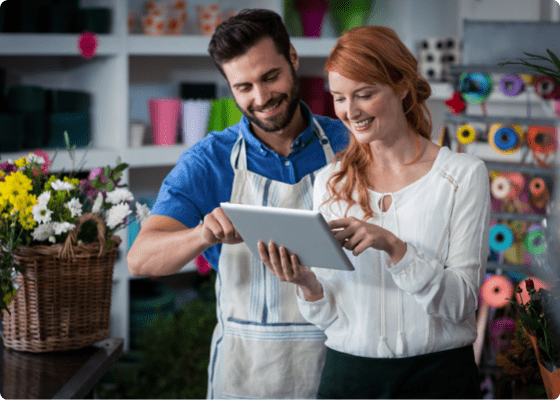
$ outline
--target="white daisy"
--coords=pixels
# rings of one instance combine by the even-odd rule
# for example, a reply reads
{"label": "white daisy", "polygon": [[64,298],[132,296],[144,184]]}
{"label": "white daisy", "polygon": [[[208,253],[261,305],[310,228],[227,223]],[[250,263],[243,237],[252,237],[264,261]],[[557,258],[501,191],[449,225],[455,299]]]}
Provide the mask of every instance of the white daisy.
{"label": "white daisy", "polygon": [[47,208],[47,205],[35,204],[32,209],[33,219],[40,224],[45,224],[50,222],[51,220],[51,216],[53,212]]}
{"label": "white daisy", "polygon": [[56,239],[55,236],[51,235],[50,237],[49,235],[48,241],[54,244],[56,243]]}
{"label": "white daisy", "polygon": [[145,205],[138,202],[136,202],[136,213],[138,222],[139,222],[141,226],[145,221],[149,215],[150,211],[149,207]]}
{"label": "white daisy", "polygon": [[36,227],[31,234],[34,240],[39,241],[43,241],[45,240],[54,233],[54,229],[53,227],[54,223],[44,223],[46,224],[41,224]]}
{"label": "white daisy", "polygon": [[44,191],[38,198],[38,204],[46,206],[48,203],[51,197],[51,192],[49,191]]}
{"label": "white daisy", "polygon": [[66,190],[64,191],[69,191],[74,188],[74,185],[68,182],[64,182],[59,179],[56,180],[56,181],[51,184],[51,186],[54,190],[61,191]]}
{"label": "white daisy", "polygon": [[27,160],[31,163],[35,162],[40,165],[42,165],[45,163],[45,159],[42,157],[34,153],[29,153],[28,157],[27,155]]}
{"label": "white daisy", "polygon": [[78,198],[73,198],[68,202],[67,201],[66,206],[70,209],[72,218],[73,217],[78,216],[78,217],[82,215],[82,207],[83,207]]}
{"label": "white daisy", "polygon": [[133,195],[128,189],[124,188],[117,188],[112,191],[107,193],[107,202],[111,203],[112,204],[117,204],[126,201],[130,201],[134,200],[134,196]]}
{"label": "white daisy", "polygon": [[69,231],[75,227],[75,224],[72,224],[68,222],[55,222],[53,225],[54,233],[55,235],[59,235],[65,233]]}
{"label": "white daisy", "polygon": [[93,205],[92,210],[93,213],[98,213],[102,210],[101,209],[103,202],[103,195],[100,193],[99,193],[96,198]]}
{"label": "white daisy", "polygon": [[109,228],[112,229],[116,227],[123,222],[128,215],[132,213],[128,204],[126,203],[121,203],[112,207],[109,211],[106,219],[106,223]]}

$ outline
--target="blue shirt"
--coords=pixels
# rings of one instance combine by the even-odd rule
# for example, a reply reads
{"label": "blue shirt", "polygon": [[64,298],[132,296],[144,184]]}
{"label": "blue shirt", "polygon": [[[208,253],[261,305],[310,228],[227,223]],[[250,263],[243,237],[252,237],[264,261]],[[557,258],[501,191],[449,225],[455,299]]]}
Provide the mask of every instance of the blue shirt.
{"label": "blue shirt", "polygon": [[[222,202],[230,202],[234,177],[234,172],[230,162],[231,152],[240,132],[246,141],[247,163],[248,170],[273,180],[294,184],[298,182],[304,177],[326,165],[325,155],[318,138],[314,133],[314,125],[310,123],[306,129],[297,137],[292,146],[292,152],[285,158],[270,149],[252,134],[249,128],[249,121],[243,116],[240,122],[222,131],[214,131],[182,153],[176,165],[164,180],[150,215],[161,215],[174,218],[190,228],[195,227]],[[335,153],[344,149],[349,141],[348,131],[341,121],[321,116],[313,115],[323,129]],[[204,257],[217,269],[221,247],[220,243],[204,251]],[[302,101],[301,108],[305,120],[310,121],[311,111]]]}

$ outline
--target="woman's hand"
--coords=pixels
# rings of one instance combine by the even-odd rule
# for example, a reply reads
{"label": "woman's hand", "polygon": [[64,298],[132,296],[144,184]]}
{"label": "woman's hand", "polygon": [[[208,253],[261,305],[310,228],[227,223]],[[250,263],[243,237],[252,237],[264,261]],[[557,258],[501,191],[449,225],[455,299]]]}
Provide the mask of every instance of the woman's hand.
{"label": "woman's hand", "polygon": [[349,217],[331,221],[327,223],[332,230],[340,244],[345,248],[352,251],[355,256],[360,254],[369,247],[388,253],[394,265],[403,258],[406,252],[406,243],[399,239],[389,231],[376,225],[365,222],[354,217]]}
{"label": "woman's hand", "polygon": [[277,248],[276,244],[271,241],[267,247],[261,240],[258,244],[258,248],[261,260],[269,269],[271,273],[277,276],[280,281],[284,281],[296,284],[302,291],[307,301],[316,301],[323,298],[323,289],[314,272],[299,264],[298,258],[296,254],[289,256],[287,250],[283,247]]}

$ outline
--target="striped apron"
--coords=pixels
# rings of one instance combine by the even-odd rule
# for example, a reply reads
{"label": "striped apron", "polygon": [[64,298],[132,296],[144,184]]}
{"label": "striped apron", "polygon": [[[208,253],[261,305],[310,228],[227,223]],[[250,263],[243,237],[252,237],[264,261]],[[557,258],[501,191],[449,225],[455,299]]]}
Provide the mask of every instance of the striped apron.
{"label": "striped apron", "polygon": [[[300,314],[293,284],[279,281],[258,258],[254,257],[245,243],[233,245],[222,244],[216,280],[217,314],[218,322],[213,334],[209,367],[208,398],[316,398],[326,352],[324,344],[326,338],[323,332],[305,320]],[[233,189],[230,202],[255,205],[301,209],[313,209],[313,183],[317,171],[305,176],[295,185],[272,180],[247,170],[247,163],[245,142],[241,133],[232,150],[230,161],[234,171]],[[320,140],[328,165],[334,157],[332,148],[320,125],[313,119],[316,134]]]}

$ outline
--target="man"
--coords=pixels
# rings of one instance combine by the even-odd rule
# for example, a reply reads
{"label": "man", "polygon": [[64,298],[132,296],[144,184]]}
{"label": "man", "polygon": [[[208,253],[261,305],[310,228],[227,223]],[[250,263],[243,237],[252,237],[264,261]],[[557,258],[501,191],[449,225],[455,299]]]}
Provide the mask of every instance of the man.
{"label": "man", "polygon": [[226,79],[243,117],[239,123],[220,132],[213,132],[183,153],[176,166],[164,180],[157,201],[128,254],[129,269],[133,275],[166,275],[176,273],[202,252],[216,270],[217,324],[213,337],[209,366],[208,397],[312,398],[316,395],[325,355],[324,333],[305,321],[299,312],[293,287],[273,276],[258,258],[254,258],[219,205],[226,202],[304,209],[312,209],[312,186],[316,172],[332,160],[335,153],[345,148],[350,137],[340,121],[313,115],[301,100],[296,71],[300,62],[280,17],[272,11],[255,9],[243,11],[219,25],[210,41],[209,51],[215,63]]}

